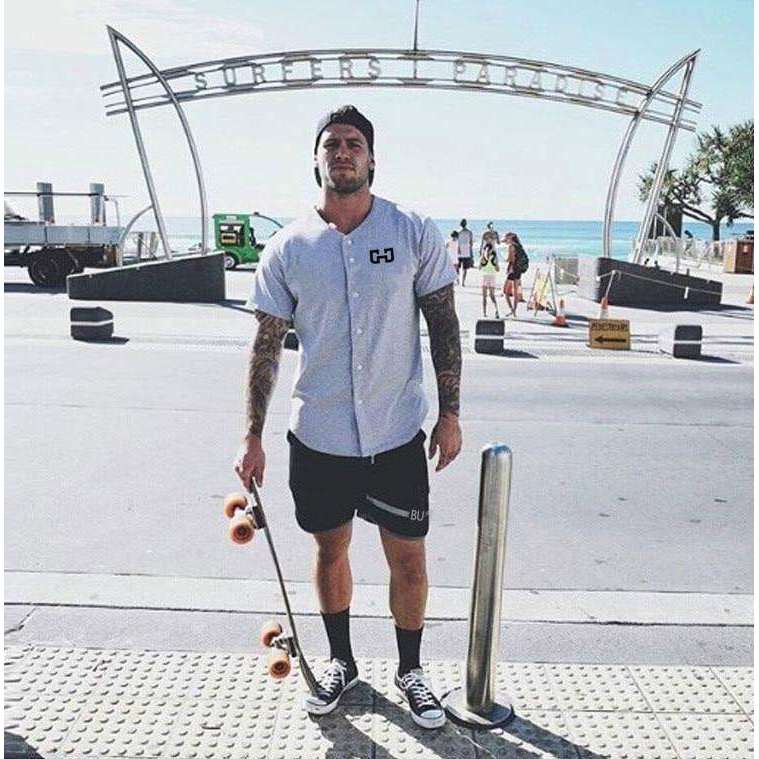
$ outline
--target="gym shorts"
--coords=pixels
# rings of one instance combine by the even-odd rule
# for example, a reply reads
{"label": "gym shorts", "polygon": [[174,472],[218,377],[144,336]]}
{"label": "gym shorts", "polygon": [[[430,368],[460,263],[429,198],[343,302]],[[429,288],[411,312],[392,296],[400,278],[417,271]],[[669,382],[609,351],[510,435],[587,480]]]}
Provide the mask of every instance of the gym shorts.
{"label": "gym shorts", "polygon": [[316,533],[334,529],[352,520],[356,514],[368,522],[379,525],[395,535],[411,539],[425,537],[429,527],[429,485],[427,463],[424,448],[425,434],[421,429],[412,440],[401,446],[371,457],[349,457],[326,454],[307,447],[289,430],[287,434],[290,450],[289,484],[295,504],[296,518],[299,525],[305,532]]}
{"label": "gym shorts", "polygon": [[465,269],[469,269],[473,267],[473,257],[459,257],[459,264],[461,268]]}

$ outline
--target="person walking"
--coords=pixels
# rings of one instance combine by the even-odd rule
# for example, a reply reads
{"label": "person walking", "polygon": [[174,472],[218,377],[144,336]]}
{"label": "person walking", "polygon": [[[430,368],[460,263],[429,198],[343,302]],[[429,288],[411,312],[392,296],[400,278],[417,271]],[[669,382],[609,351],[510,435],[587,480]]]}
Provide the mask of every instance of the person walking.
{"label": "person walking", "polygon": [[446,244],[446,249],[449,255],[449,257],[456,273],[456,282],[458,283],[459,270],[460,268],[458,254],[458,240],[459,234],[457,230],[452,230],[450,236]]}
{"label": "person walking", "polygon": [[521,283],[522,274],[527,271],[529,264],[529,259],[516,233],[510,231],[503,237],[507,247],[507,275],[503,291],[512,316],[516,317],[518,304],[524,301]]}
{"label": "person walking", "polygon": [[375,170],[374,130],[370,121],[350,104],[325,115],[316,126],[313,169],[321,192],[315,208],[271,237],[256,272],[250,304],[259,323],[250,358],[247,382],[247,430],[234,465],[244,487],[263,486],[266,459],[262,439],[268,404],[274,387],[284,337],[292,323],[300,344],[301,358],[293,392],[288,438],[290,447],[289,480],[298,526],[315,537],[315,583],[330,650],[330,663],[319,679],[318,693],[305,696],[304,707],[312,715],[327,714],[337,707],[342,695],[358,681],[359,674],[352,649],[349,624],[353,588],[349,551],[355,514],[376,525],[390,572],[389,600],[399,654],[395,682],[416,723],[428,729],[443,726],[446,716],[422,669],[420,651],[428,588],[424,542],[429,526],[429,486],[422,425],[428,410],[423,390],[420,311],[427,324],[438,392],[438,416],[430,436],[428,459],[440,454],[434,471],[441,471],[458,456],[462,443],[459,415],[461,349],[453,286],[455,276],[441,234],[432,221],[370,193]]}
{"label": "person walking", "polygon": [[473,233],[467,228],[467,219],[462,219],[460,223],[460,229],[458,235],[458,245],[459,267],[461,274],[461,285],[465,287],[467,271],[473,266]]}
{"label": "person walking", "polygon": [[482,302],[482,310],[483,318],[487,318],[487,301],[488,297],[491,299],[495,310],[495,318],[500,319],[495,293],[496,281],[496,273],[500,271],[496,249],[492,243],[489,242],[485,244],[484,249],[480,257],[479,267],[481,274]]}

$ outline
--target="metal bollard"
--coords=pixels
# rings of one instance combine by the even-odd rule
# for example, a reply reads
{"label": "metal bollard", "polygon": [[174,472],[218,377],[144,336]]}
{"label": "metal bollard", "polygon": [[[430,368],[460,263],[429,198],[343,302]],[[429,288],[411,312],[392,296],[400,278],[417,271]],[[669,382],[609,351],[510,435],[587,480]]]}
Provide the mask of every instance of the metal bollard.
{"label": "metal bollard", "polygon": [[499,648],[503,575],[512,466],[512,452],[505,444],[494,443],[483,448],[482,452],[477,541],[475,556],[465,685],[446,694],[442,701],[448,716],[456,723],[480,729],[494,729],[504,725],[514,719],[514,708],[505,694],[495,694],[496,671]]}

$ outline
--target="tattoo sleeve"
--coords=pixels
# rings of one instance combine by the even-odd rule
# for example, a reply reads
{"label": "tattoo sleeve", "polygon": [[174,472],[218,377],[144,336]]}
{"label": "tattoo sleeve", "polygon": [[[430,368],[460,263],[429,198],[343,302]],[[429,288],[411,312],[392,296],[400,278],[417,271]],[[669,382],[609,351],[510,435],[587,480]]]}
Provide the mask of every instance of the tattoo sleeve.
{"label": "tattoo sleeve", "polygon": [[436,374],[438,389],[439,411],[440,415],[447,413],[459,414],[461,366],[461,350],[458,318],[455,309],[453,285],[449,285],[417,299],[427,324],[431,348],[432,359]]}
{"label": "tattoo sleeve", "polygon": [[283,340],[290,326],[289,321],[256,310],[255,315],[259,323],[257,332],[251,352],[248,370],[247,393],[247,433],[261,437],[268,406],[276,380]]}

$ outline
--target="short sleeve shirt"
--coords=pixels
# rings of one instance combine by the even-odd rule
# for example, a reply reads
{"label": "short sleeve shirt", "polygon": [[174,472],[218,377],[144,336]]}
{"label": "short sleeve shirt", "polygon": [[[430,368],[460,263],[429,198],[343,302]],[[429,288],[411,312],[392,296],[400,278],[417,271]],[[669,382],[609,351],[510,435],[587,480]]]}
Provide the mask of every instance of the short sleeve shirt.
{"label": "short sleeve shirt", "polygon": [[418,432],[429,410],[423,390],[418,298],[455,282],[456,275],[439,230],[432,222],[375,195],[369,214],[358,227],[346,235],[324,221],[316,210],[285,227],[267,242],[256,273],[248,306],[291,321],[299,340],[299,363],[292,391],[290,430],[309,448],[335,455],[365,457],[384,452],[410,441]]}
{"label": "short sleeve shirt", "polygon": [[468,229],[463,229],[459,231],[458,244],[458,253],[459,257],[472,257],[473,241],[473,233]]}

